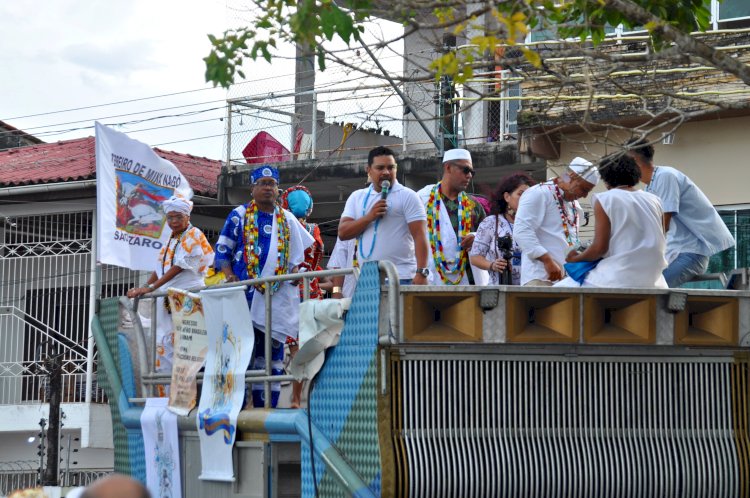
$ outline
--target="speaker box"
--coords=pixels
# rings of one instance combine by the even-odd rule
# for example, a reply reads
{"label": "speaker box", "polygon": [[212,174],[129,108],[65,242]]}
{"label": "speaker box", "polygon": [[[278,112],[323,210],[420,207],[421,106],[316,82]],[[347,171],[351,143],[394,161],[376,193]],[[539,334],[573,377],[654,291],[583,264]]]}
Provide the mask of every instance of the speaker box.
{"label": "speaker box", "polygon": [[688,295],[684,310],[677,313],[674,320],[675,328],[675,343],[680,345],[721,346],[736,346],[738,342],[739,316],[739,306],[737,298],[725,297],[716,297]]}
{"label": "speaker box", "polygon": [[507,293],[506,298],[506,338],[508,342],[519,343],[578,343],[580,330],[579,294],[570,295],[553,293]]}
{"label": "speaker box", "polygon": [[479,293],[431,292],[423,293],[403,293],[403,309],[404,337],[407,342],[481,342],[483,337],[482,328],[482,322],[483,312],[479,305]]}
{"label": "speaker box", "polygon": [[656,296],[645,296],[597,294],[584,296],[584,343],[627,344],[654,344],[656,336]]}

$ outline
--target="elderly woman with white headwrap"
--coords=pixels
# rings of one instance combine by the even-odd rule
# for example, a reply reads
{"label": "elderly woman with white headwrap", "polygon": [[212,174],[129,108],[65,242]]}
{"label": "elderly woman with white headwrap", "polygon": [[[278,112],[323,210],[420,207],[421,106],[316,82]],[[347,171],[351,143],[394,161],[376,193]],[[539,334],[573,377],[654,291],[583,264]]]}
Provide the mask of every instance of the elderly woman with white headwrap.
{"label": "elderly woman with white headwrap", "polygon": [[[156,289],[172,287],[187,290],[204,286],[204,278],[214,259],[214,251],[202,231],[190,224],[190,214],[193,203],[183,198],[174,196],[162,203],[163,210],[166,215],[167,223],[172,232],[168,241],[161,250],[154,271],[146,282],[146,286],[130,289],[126,295],[132,298],[144,295]],[[171,372],[171,364],[173,340],[172,321],[164,298],[158,298],[156,372]]]}

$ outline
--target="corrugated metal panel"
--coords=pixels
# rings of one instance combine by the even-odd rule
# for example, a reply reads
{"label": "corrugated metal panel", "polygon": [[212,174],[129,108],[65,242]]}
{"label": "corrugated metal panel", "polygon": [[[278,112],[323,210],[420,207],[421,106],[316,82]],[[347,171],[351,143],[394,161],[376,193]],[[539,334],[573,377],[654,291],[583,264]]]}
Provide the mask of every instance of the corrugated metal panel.
{"label": "corrugated metal panel", "polygon": [[402,496],[457,496],[748,496],[749,457],[748,452],[748,361],[636,358],[616,360],[602,358],[533,360],[409,359],[408,355],[393,365],[399,370],[394,388],[403,392],[397,411],[404,413],[401,422],[394,422],[394,442],[403,459],[399,478]]}

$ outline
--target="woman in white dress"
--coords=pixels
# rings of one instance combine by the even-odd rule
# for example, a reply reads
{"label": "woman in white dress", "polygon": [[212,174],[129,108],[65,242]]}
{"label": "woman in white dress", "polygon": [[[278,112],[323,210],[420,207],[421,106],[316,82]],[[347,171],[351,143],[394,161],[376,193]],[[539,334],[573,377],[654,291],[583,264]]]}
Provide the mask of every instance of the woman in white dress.
{"label": "woman in white dress", "polygon": [[[145,287],[131,288],[126,295],[131,298],[146,294],[160,288],[165,291],[169,286],[189,291],[204,286],[204,279],[214,259],[214,251],[202,231],[189,223],[193,202],[174,196],[162,203],[168,225],[172,232],[168,241],[161,250],[153,272],[148,279]],[[157,301],[157,318],[155,371],[162,373],[171,373],[174,338],[172,321],[166,299],[161,297]],[[160,396],[167,396],[167,390],[160,385],[158,391]]]}
{"label": "woman in white dress", "polygon": [[[510,282],[502,282],[502,275],[509,266],[512,285],[519,285],[521,268],[521,253],[519,247],[512,238],[515,215],[520,198],[524,191],[535,183],[532,178],[524,173],[516,173],[507,176],[501,180],[496,191],[493,195],[492,209],[489,215],[480,223],[469,255],[471,264],[475,267],[489,271],[489,285],[497,285]],[[512,258],[507,259],[498,246],[498,241],[507,243]]]}
{"label": "woman in white dress", "polygon": [[579,276],[578,281],[570,275],[555,286],[612,287],[647,287],[668,288],[661,272],[667,265],[664,255],[666,243],[662,222],[663,214],[661,202],[657,196],[634,188],[640,180],[640,170],[633,159],[624,155],[606,157],[600,162],[599,171],[609,191],[595,195],[592,201],[595,218],[595,229],[593,243],[581,252],[571,251],[565,259],[570,263],[601,261],[583,277]]}

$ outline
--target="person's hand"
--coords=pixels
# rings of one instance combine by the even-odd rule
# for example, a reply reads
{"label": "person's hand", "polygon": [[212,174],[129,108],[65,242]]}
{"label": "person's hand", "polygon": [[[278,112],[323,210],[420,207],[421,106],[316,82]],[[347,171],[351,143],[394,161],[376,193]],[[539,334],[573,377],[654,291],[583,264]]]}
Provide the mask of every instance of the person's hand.
{"label": "person's hand", "polygon": [[225,277],[225,282],[227,283],[238,282],[239,278],[233,273],[229,273],[225,270],[224,269]]}
{"label": "person's hand", "polygon": [[386,215],[387,209],[387,203],[385,199],[380,199],[374,204],[368,214],[370,221],[374,221],[379,218],[381,218]]}
{"label": "person's hand", "polygon": [[475,236],[474,234],[469,234],[463,238],[460,243],[460,247],[467,250],[471,248],[472,247]]}
{"label": "person's hand", "polygon": [[576,262],[577,258],[580,254],[577,250],[572,250],[567,254],[566,258],[566,262]]}
{"label": "person's hand", "polygon": [[500,272],[504,271],[508,265],[508,261],[502,258],[498,258],[491,262],[490,266],[489,271]]}
{"label": "person's hand", "polygon": [[427,277],[421,274],[416,274],[413,279],[412,281],[412,285],[426,285],[427,283]]}
{"label": "person's hand", "polygon": [[563,275],[562,269],[558,263],[554,261],[551,257],[544,260],[544,267],[550,281],[555,282],[561,280]]}
{"label": "person's hand", "polygon": [[129,290],[128,289],[127,296],[129,298],[134,298],[139,297],[151,291],[152,290],[147,287],[141,287],[137,288],[133,288]]}

